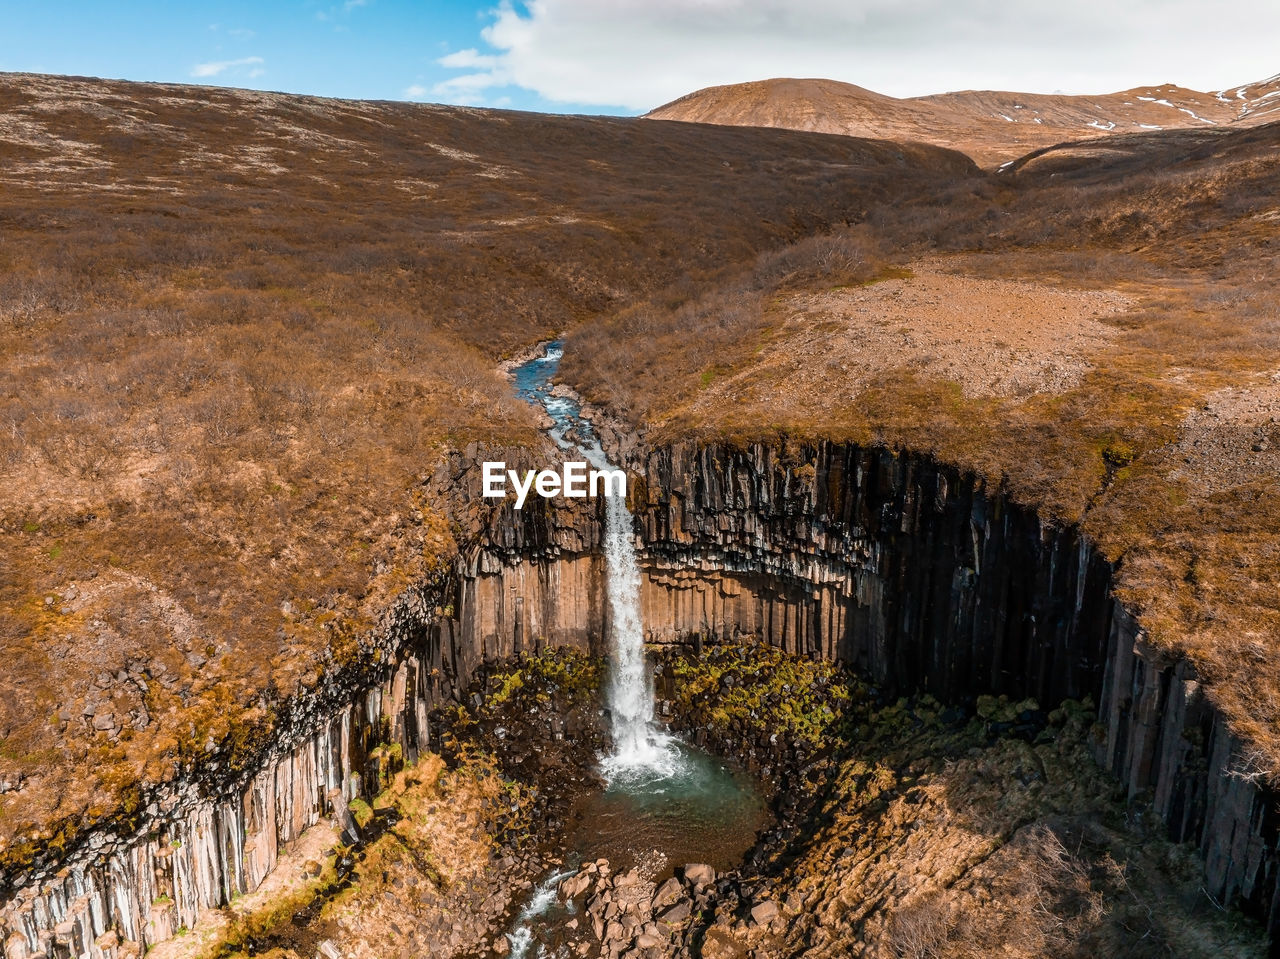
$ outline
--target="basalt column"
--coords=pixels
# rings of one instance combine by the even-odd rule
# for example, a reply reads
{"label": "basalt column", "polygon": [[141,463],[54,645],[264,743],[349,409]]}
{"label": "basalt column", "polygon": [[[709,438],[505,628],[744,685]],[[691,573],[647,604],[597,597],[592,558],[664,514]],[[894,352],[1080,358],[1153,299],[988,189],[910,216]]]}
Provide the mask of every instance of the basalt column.
{"label": "basalt column", "polygon": [[646,624],[654,640],[750,633],[792,652],[845,661],[891,692],[928,691],[947,702],[963,703],[987,693],[1051,702],[1091,696],[1107,734],[1097,756],[1136,796],[1150,797],[1173,839],[1198,843],[1206,861],[1206,890],[1220,902],[1237,902],[1275,924],[1280,917],[1277,884],[1280,826],[1276,795],[1243,774],[1242,749],[1204,695],[1191,663],[1153,648],[1134,619],[1111,596],[1112,568],[1076,530],[1042,522],[1035,512],[988,491],[981,481],[922,457],[838,444],[758,446],[683,445],[653,451],[644,462],[637,506],[645,540]]}

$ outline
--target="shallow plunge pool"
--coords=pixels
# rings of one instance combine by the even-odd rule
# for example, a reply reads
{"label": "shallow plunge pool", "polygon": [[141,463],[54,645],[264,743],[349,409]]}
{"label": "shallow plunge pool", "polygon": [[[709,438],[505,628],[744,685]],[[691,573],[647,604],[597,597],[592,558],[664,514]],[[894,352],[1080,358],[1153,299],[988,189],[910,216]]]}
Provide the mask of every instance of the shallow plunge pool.
{"label": "shallow plunge pool", "polygon": [[720,873],[738,866],[756,841],[757,833],[771,821],[769,810],[753,779],[737,766],[673,738],[670,764],[662,770],[638,770],[626,776],[615,776],[604,788],[581,795],[572,809],[567,829],[566,864],[547,876],[535,890],[507,934],[513,959],[569,955],[565,945],[566,924],[575,918],[570,906],[558,899],[557,885],[576,872],[581,864],[606,859],[613,874],[636,868],[644,877],[660,882],[686,863],[707,863]]}
{"label": "shallow plunge pool", "polygon": [[661,879],[683,863],[708,863],[721,872],[739,864],[769,818],[768,808],[751,777],[728,762],[677,740],[669,771],[643,771],[616,777],[604,789],[581,796],[570,815],[568,845],[571,856],[582,862],[606,858],[615,872],[637,867],[652,878]]}

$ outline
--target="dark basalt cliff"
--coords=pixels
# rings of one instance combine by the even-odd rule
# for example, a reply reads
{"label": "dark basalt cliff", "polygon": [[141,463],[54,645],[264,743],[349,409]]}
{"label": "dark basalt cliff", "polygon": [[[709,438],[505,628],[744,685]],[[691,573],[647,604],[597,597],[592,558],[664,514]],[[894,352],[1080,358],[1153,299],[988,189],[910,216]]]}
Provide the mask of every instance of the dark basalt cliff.
{"label": "dark basalt cliff", "polygon": [[[783,448],[759,443],[749,447],[690,445],[655,450],[641,464],[633,501],[644,543],[642,599],[649,640],[660,643],[699,634],[729,638],[750,633],[789,652],[847,662],[889,691],[926,690],[947,703],[971,703],[982,693],[1035,698],[1045,704],[1090,696],[1106,734],[1095,752],[1134,798],[1150,799],[1173,840],[1198,844],[1205,860],[1206,890],[1215,898],[1266,918],[1274,941],[1280,916],[1280,811],[1275,793],[1247,774],[1243,750],[1209,702],[1190,662],[1154,647],[1129,612],[1111,596],[1112,567],[1077,530],[1042,522],[1034,510],[1018,506],[974,477],[917,456],[837,444]],[[502,542],[485,549],[468,589],[486,597],[506,596],[505,617],[494,605],[482,629],[490,646],[516,636],[571,642],[596,633],[605,616],[598,558],[580,550],[594,541],[595,526],[561,531],[533,512],[514,527],[502,523]]]}
{"label": "dark basalt cliff", "polygon": [[306,695],[278,704],[273,741],[255,755],[234,757],[215,751],[173,782],[145,786],[139,807],[79,834],[71,847],[58,856],[47,848],[36,853],[23,871],[0,875],[0,941],[5,959],[82,956],[106,959],[131,956],[194,925],[200,913],[257,887],[276,863],[280,846],[323,818],[329,817],[352,839],[357,831],[347,803],[377,791],[389,773],[430,745],[428,714],[433,704],[457,697],[471,666],[455,633],[456,622],[440,615],[437,604],[452,583],[440,582],[406,590],[350,663],[334,664],[323,681]]}
{"label": "dark basalt cliff", "polygon": [[[1204,856],[1207,893],[1267,918],[1274,942],[1277,922],[1278,814],[1275,795],[1241,774],[1241,750],[1202,692],[1190,664],[1152,648],[1131,616],[1110,595],[1112,568],[1075,530],[1052,526],[967,476],[923,458],[839,444],[810,447],[679,446],[654,451],[638,466],[633,498],[644,543],[642,601],[652,641],[751,634],[795,653],[848,661],[888,691],[923,689],[956,704],[988,692],[1053,701],[1092,696],[1106,735],[1096,754],[1135,797],[1150,798],[1175,840],[1197,843]],[[432,746],[430,710],[459,696],[480,662],[559,643],[598,650],[607,614],[598,512],[558,509],[540,500],[521,511],[499,510],[460,561],[453,579],[408,591],[366,644],[362,662],[340,671],[307,701],[287,704],[276,740],[243,775],[213,763],[199,778],[154,788],[134,823],[91,832],[58,861],[37,859],[22,876],[6,876],[0,924],[6,959],[38,955],[111,957],[129,955],[194,923],[199,912],[255,887],[275,862],[278,845],[325,816],[353,829],[346,803],[375,789],[389,766]]]}

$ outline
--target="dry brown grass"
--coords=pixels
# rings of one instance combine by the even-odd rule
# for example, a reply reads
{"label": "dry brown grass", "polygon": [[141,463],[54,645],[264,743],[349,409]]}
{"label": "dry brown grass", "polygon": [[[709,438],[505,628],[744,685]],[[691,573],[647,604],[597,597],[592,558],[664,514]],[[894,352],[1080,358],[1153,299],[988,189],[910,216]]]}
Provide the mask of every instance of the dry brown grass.
{"label": "dry brown grass", "polygon": [[1105,917],[1104,893],[1092,881],[1090,864],[1067,849],[1054,831],[1040,822],[1019,830],[998,855],[1000,874],[991,878],[990,899],[981,910],[949,890],[927,894],[894,912],[889,924],[889,954],[907,959],[941,959],[1000,954],[1014,956],[1073,955]]}
{"label": "dry brown grass", "polygon": [[865,283],[876,276],[881,264],[876,248],[855,234],[815,236],[759,255],[753,265],[708,291],[688,282],[664,290],[661,296],[616,313],[604,321],[575,329],[562,365],[565,374],[588,397],[639,424],[663,416],[672,401],[671,381],[687,388],[692,381],[703,387],[718,375],[750,360],[768,337],[775,299],[789,289]]}
{"label": "dry brown grass", "polygon": [[1260,955],[1263,949],[1256,931],[1245,928],[1228,931],[1214,907],[1195,887],[1194,874],[1183,857],[1155,841],[1150,849],[1126,862],[1124,839],[1117,833],[1093,824],[1083,827],[1035,823],[1018,829],[1009,841],[954,888],[929,893],[894,911],[889,924],[888,955],[913,959],[982,959],[994,955],[1032,959],[1049,955],[1085,959],[1102,955],[1152,959],[1172,955],[1210,959],[1230,950],[1233,955]]}
{"label": "dry brown grass", "polygon": [[134,800],[133,783],[165,778],[202,757],[208,744],[231,745],[246,762],[268,737],[280,698],[313,684],[407,583],[450,556],[451,530],[421,486],[447,449],[475,441],[531,442],[534,420],[494,370],[499,357],[681,281],[694,289],[762,250],[861,217],[869,206],[970,168],[946,151],[765,131],[703,131],[624,120],[557,117],[382,103],[352,103],[249,92],[7,75],[0,80],[0,489],[0,643],[0,780],[24,784],[0,797],[0,862],[19,863],[42,843],[67,844],[81,827]]}

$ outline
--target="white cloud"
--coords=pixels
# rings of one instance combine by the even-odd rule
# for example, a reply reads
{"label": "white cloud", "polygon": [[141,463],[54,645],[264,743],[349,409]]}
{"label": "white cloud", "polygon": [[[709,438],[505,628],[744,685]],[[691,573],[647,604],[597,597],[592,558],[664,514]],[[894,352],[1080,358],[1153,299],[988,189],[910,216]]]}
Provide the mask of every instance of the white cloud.
{"label": "white cloud", "polygon": [[436,63],[447,68],[468,69],[475,68],[484,69],[495,69],[499,66],[501,61],[498,56],[481,54],[474,48],[468,48],[451,53],[438,59]]}
{"label": "white cloud", "polygon": [[466,74],[434,85],[430,91],[433,97],[441,102],[459,105],[474,106],[501,106],[511,103],[511,98],[505,95],[496,97],[491,96],[490,91],[496,88],[502,88],[510,85],[498,74]]}
{"label": "white cloud", "polygon": [[474,92],[508,85],[508,80],[502,73],[494,71],[465,74],[457,76],[434,86],[433,91],[437,93],[446,93],[450,91]]}
{"label": "white cloud", "polygon": [[446,102],[465,105],[501,107],[511,104],[511,98],[507,96],[491,98],[488,91],[512,85],[512,77],[503,66],[504,58],[499,55],[482,54],[472,47],[445,55],[436,61],[439,65],[451,69],[461,69],[474,71],[453,76],[432,86],[431,93]]}
{"label": "white cloud", "polygon": [[426,87],[419,84],[413,84],[403,90],[402,95],[409,99],[422,99],[426,97],[430,91]]}
{"label": "white cloud", "polygon": [[481,35],[493,53],[462,49],[439,60],[444,67],[470,71],[434,87],[441,96],[474,96],[477,90],[516,85],[554,101],[646,109],[701,87],[777,76],[832,77],[900,96],[969,88],[1105,92],[1142,84],[1171,81],[1210,89],[1275,73],[1280,6],[1272,0],[1237,0],[1230,18],[1209,0],[1133,0],[1120,6],[1109,0],[1024,0],[1020,3],[977,0],[530,0],[520,5],[502,0]]}
{"label": "white cloud", "polygon": [[191,76],[198,78],[208,78],[217,77],[229,71],[239,74],[243,73],[252,79],[261,76],[266,72],[262,67],[266,62],[261,56],[252,56],[231,60],[215,61],[198,64],[191,69]]}

